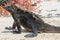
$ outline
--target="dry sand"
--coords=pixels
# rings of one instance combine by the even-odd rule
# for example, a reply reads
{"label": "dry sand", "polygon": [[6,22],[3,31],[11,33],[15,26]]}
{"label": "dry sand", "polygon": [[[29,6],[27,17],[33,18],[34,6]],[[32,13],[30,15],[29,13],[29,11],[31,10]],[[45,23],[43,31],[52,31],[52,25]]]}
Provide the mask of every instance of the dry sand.
{"label": "dry sand", "polygon": [[[0,17],[0,40],[60,40],[60,33],[39,33],[37,37],[31,38],[27,38],[23,37],[27,34],[30,34],[26,32],[22,32],[21,34],[14,34],[13,35],[12,30],[6,30],[5,27],[8,27],[12,25],[13,21],[12,17]],[[45,22],[50,24],[51,25],[60,26],[60,18],[58,17],[59,18],[53,17],[55,18],[51,17],[53,18],[42,18]]]}

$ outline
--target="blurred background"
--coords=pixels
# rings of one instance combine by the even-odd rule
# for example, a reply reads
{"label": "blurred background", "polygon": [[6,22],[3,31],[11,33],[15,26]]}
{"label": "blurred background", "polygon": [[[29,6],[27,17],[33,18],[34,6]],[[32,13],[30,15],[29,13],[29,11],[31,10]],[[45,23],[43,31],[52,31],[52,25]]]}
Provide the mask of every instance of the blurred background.
{"label": "blurred background", "polygon": [[[12,0],[11,3],[14,4],[18,4],[19,7],[25,10],[26,9],[32,11],[36,14],[41,17],[54,17],[52,16],[59,17],[60,15],[60,8],[59,10],[60,6],[60,0]],[[10,16],[10,13],[7,11],[1,6],[0,7],[0,16],[5,16],[3,17],[7,16]]]}

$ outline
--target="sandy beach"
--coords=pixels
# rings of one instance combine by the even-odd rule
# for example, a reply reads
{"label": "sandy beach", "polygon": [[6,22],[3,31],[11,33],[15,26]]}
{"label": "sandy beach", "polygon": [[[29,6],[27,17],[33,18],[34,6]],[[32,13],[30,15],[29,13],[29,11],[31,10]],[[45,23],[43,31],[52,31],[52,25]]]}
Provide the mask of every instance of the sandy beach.
{"label": "sandy beach", "polygon": [[[60,33],[39,33],[37,37],[31,38],[27,38],[23,37],[27,34],[30,34],[27,32],[23,32],[20,34],[14,34],[13,35],[12,30],[6,30],[5,27],[7,27],[12,26],[13,22],[13,21],[12,17],[0,17],[0,40],[60,40]],[[60,26],[60,17],[57,18],[57,17],[52,18],[54,17],[50,18],[42,18],[44,21],[45,22],[51,25]]]}

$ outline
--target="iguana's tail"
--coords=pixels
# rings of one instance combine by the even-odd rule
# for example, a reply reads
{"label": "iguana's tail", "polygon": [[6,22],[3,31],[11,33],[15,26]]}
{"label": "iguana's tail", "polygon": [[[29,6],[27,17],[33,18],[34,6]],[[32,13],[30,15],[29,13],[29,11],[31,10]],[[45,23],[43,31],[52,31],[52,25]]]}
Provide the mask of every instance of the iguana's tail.
{"label": "iguana's tail", "polygon": [[45,23],[43,25],[44,27],[44,31],[47,32],[59,33],[60,33],[60,27],[58,26],[48,25],[50,24]]}

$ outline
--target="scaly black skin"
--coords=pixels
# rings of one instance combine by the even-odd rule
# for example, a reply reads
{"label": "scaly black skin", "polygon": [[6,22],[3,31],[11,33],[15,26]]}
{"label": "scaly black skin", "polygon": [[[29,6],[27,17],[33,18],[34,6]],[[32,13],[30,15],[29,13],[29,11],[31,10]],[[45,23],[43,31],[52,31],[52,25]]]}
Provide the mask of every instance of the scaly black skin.
{"label": "scaly black skin", "polygon": [[[28,35],[25,36],[29,37],[27,36],[32,37],[37,36],[37,26],[38,26],[39,28],[40,24],[39,27],[37,23],[35,20],[35,18],[33,18],[33,15],[27,11],[22,10],[18,8],[14,5],[10,5],[12,6],[6,6],[5,9],[10,12],[14,19],[14,21],[15,19],[13,26],[14,24],[13,29],[17,26],[18,29],[18,27],[16,24],[18,24],[22,23],[21,24],[25,29],[26,27],[28,31],[29,28],[32,32],[33,31],[34,34]],[[20,20],[20,21],[17,20],[21,19]],[[18,22],[16,23],[15,25],[15,22]]]}
{"label": "scaly black skin", "polygon": [[[20,9],[14,5],[9,5],[11,6],[6,6],[5,9],[10,12],[14,20],[14,21],[12,29],[15,29],[16,25],[18,29],[19,34],[21,31],[21,29],[20,25],[24,25],[22,26],[29,31],[32,31],[34,33],[32,34],[24,36],[27,37],[33,37],[37,36],[37,30],[40,29],[41,30],[40,26],[33,16],[32,13],[32,12],[25,11],[21,9]],[[5,3],[0,3],[3,4]],[[4,4],[3,6],[5,6]]]}

